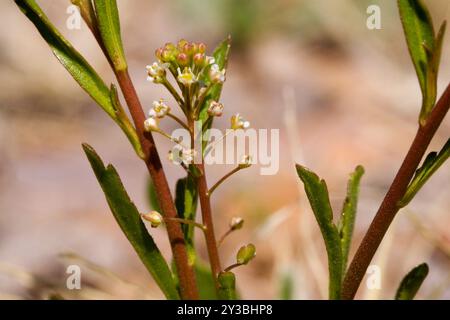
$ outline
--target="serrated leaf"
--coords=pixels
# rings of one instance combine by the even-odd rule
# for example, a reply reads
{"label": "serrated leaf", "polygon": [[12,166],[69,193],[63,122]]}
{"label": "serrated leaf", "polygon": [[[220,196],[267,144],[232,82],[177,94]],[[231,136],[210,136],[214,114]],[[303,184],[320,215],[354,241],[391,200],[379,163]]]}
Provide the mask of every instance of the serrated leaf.
{"label": "serrated leaf", "polygon": [[222,272],[218,274],[219,289],[219,293],[218,291],[219,299],[224,300],[235,300],[239,297],[237,297],[236,288],[235,283],[236,285],[236,279],[234,273],[230,272]]}
{"label": "serrated leaf", "polygon": [[115,120],[115,112],[111,102],[109,89],[100,77],[84,58],[73,47],[52,24],[47,17],[34,0],[14,0],[22,11],[31,21],[36,27],[41,35],[46,41],[59,61],[86,92]]}
{"label": "serrated leaf", "polygon": [[412,269],[403,279],[400,284],[395,296],[395,300],[412,300],[415,296],[429,272],[428,264],[424,263]]}
{"label": "serrated leaf", "polygon": [[423,97],[422,109],[421,114],[421,119],[434,105],[436,97],[430,96],[430,76],[428,71],[429,65],[429,60],[427,50],[434,53],[435,45],[435,36],[432,19],[428,10],[421,0],[398,0],[398,6],[403,27],[409,51],[417,74]]}
{"label": "serrated leaf", "polygon": [[342,211],[341,218],[339,222],[339,233],[341,241],[342,261],[342,271],[344,275],[346,271],[348,256],[352,238],[353,232],[356,216],[358,199],[359,189],[360,180],[364,173],[364,168],[361,166],[357,166],[354,172],[350,176],[347,187],[347,194],[344,203]]}
{"label": "serrated leaf", "polygon": [[439,153],[433,152],[429,153],[425,159],[422,165],[416,172],[411,182],[410,183],[404,196],[397,206],[402,207],[407,205],[435,172],[441,167],[450,156],[450,139],[448,139],[446,143],[443,147]]}
{"label": "serrated leaf", "polygon": [[103,43],[116,71],[122,71],[127,69],[127,63],[125,58],[121,36],[119,15],[116,0],[95,0],[94,3],[98,26]]}
{"label": "serrated leaf", "polygon": [[163,292],[168,299],[180,299],[172,274],[167,263],[150,235],[141,219],[139,212],[134,204],[129,197],[124,187],[118,174],[112,164],[105,167],[102,160],[91,146],[83,143],[83,148],[96,176],[98,181],[101,186],[114,217],[122,230],[140,258]]}
{"label": "serrated leaf", "polygon": [[317,175],[301,165],[296,165],[297,173],[304,185],[305,191],[314,214],[318,223],[323,238],[325,243],[328,258],[329,276],[329,299],[340,299],[342,275],[342,256],[339,232],[336,226],[333,222],[333,214],[329,198],[326,182],[318,177]]}

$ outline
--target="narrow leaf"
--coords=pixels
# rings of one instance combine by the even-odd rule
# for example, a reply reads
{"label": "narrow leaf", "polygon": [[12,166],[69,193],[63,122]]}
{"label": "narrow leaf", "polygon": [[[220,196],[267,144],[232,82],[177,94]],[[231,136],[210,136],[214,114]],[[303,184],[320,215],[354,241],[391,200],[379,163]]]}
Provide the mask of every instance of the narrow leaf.
{"label": "narrow leaf", "polygon": [[435,49],[435,36],[432,19],[428,10],[421,0],[398,0],[398,5],[401,19],[409,51],[417,74],[423,97],[421,116],[422,120],[433,107],[435,102],[436,96],[432,94],[433,87],[434,82],[429,74],[429,60],[427,51],[433,53]]}
{"label": "narrow leaf", "polygon": [[414,197],[418,192],[425,184],[434,173],[441,167],[450,156],[450,139],[448,139],[446,143],[438,154],[436,152],[432,152],[428,154],[421,167],[416,171],[415,175],[410,183],[404,196],[399,203],[399,207],[405,207]]}
{"label": "narrow leaf", "polygon": [[412,300],[415,296],[429,272],[428,264],[424,263],[414,268],[405,276],[401,282],[399,287],[396,293],[395,300]]}
{"label": "narrow leaf", "polygon": [[346,271],[348,256],[352,238],[356,215],[359,189],[359,186],[361,178],[364,173],[364,168],[361,166],[357,166],[355,170],[351,175],[347,187],[347,195],[343,206],[341,218],[339,224],[339,232],[341,241],[342,259],[342,269],[344,275]]}
{"label": "narrow leaf", "polygon": [[94,3],[97,16],[98,25],[101,36],[103,40],[103,43],[114,66],[117,71],[122,71],[128,68],[124,53],[121,36],[119,15],[116,0],[95,0]]}
{"label": "narrow leaf", "polygon": [[147,193],[148,199],[151,209],[159,212],[163,212],[162,211],[159,204],[157,195],[156,191],[155,186],[152,180],[149,177],[147,185]]}
{"label": "narrow leaf", "polygon": [[172,274],[167,263],[146,228],[140,217],[139,211],[129,197],[115,169],[111,164],[105,167],[101,159],[92,147],[83,143],[83,148],[90,163],[101,186],[111,210],[120,227],[144,264],[163,292],[168,299],[179,299],[179,295],[176,288]]}
{"label": "narrow leaf", "polygon": [[115,120],[115,112],[111,102],[109,89],[92,67],[88,63],[59,32],[51,23],[47,17],[34,0],[14,0],[22,11],[31,21],[36,27],[41,35],[46,41],[59,61],[69,72],[72,76],[87,93]]}
{"label": "narrow leaf", "polygon": [[71,3],[75,5],[79,8],[81,16],[83,17],[83,19],[87,25],[95,35],[96,30],[97,31],[98,31],[96,25],[97,24],[95,12],[91,0],[71,0]]}
{"label": "narrow leaf", "polygon": [[[180,179],[177,181],[176,188],[176,195],[175,202],[178,214],[181,218],[186,219],[190,221],[195,221],[197,208],[198,196],[196,180],[190,173],[186,178]],[[189,261],[192,266],[195,262],[195,251],[194,242],[195,226],[188,224],[183,224],[182,227],[187,245],[188,252],[189,256]]]}
{"label": "narrow leaf", "polygon": [[342,256],[339,232],[336,226],[333,222],[333,214],[329,198],[326,182],[318,177],[317,175],[301,165],[296,165],[297,172],[304,185],[305,191],[309,200],[310,204],[319,226],[324,240],[328,257],[329,277],[329,295],[330,299],[339,299],[340,297],[342,276]]}
{"label": "narrow leaf", "polygon": [[217,296],[214,279],[212,275],[211,268],[205,263],[196,259],[194,270],[195,270],[197,283],[199,290],[200,300],[216,300]]}

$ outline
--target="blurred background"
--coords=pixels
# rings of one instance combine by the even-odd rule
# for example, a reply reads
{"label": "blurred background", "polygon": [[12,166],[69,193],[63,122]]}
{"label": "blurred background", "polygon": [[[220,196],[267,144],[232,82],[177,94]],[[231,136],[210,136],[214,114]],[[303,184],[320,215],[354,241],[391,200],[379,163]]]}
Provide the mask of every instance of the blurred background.
{"label": "blurred background", "polygon": [[[165,43],[183,38],[207,43],[210,50],[230,33],[233,43],[223,98],[226,113],[215,125],[225,130],[233,113],[240,112],[255,128],[280,129],[280,170],[276,176],[260,176],[258,166],[242,171],[226,182],[214,196],[213,205],[217,235],[225,233],[230,217],[240,216],[245,219],[244,229],[231,235],[220,249],[223,265],[232,264],[238,247],[252,241],[258,249],[257,258],[247,266],[236,270],[241,296],[247,299],[322,299],[327,297],[327,273],[325,249],[316,223],[294,169],[295,162],[306,165],[327,180],[333,207],[338,214],[344,200],[348,175],[358,163],[364,165],[367,174],[363,177],[352,255],[375,213],[415,134],[421,97],[417,79],[407,51],[395,2],[390,0],[300,0],[130,1],[118,0],[122,24],[122,31],[131,74],[143,103],[149,109],[153,100],[168,96],[162,87],[146,82],[145,66],[155,60],[154,50]],[[89,142],[106,161],[116,166],[131,196],[141,211],[150,210],[146,192],[147,172],[121,132],[76,84],[54,57],[33,26],[11,1],[2,1],[0,25],[0,289],[1,299],[44,299],[57,292],[67,298],[92,299],[124,298],[163,298],[161,294],[115,222],[81,148],[81,142]],[[448,162],[432,178],[409,206],[398,214],[373,262],[381,272],[381,288],[370,288],[364,280],[357,296],[362,299],[392,299],[400,279],[413,267],[423,262],[430,264],[430,273],[418,295],[422,299],[450,299],[450,172]],[[108,82],[114,81],[107,64],[85,24],[78,31],[66,28],[68,0],[41,0],[40,4],[52,21]],[[427,0],[436,26],[450,17],[449,0]],[[81,265],[83,290],[66,290],[66,267],[71,264]],[[450,39],[447,33],[440,74],[439,94],[450,80]],[[158,136],[157,140],[171,186],[184,172],[164,159],[170,144]],[[373,3],[381,8],[381,30],[368,30],[366,8]],[[450,120],[446,117],[429,150],[439,150],[450,135]],[[215,165],[207,168],[210,185],[230,170],[228,166]],[[163,228],[151,231],[166,256],[170,257],[168,241]],[[204,240],[199,236],[197,243],[202,256],[206,259]],[[168,132],[176,127],[166,123]]]}

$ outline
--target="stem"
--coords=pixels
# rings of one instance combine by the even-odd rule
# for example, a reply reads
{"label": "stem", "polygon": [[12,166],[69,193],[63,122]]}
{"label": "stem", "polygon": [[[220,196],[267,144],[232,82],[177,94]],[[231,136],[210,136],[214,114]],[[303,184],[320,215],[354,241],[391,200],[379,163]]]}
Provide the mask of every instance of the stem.
{"label": "stem", "polygon": [[230,228],[229,230],[222,235],[218,242],[218,247],[220,247],[224,241],[226,237],[228,237],[234,230]]}
{"label": "stem", "polygon": [[225,175],[218,181],[213,185],[208,192],[208,197],[210,197],[214,190],[221,184],[229,177],[240,170],[241,170],[241,167],[238,166],[231,171]]}
{"label": "stem", "polygon": [[220,257],[219,257],[215,234],[214,235],[214,230],[210,200],[208,193],[208,189],[207,185],[205,172],[204,165],[203,160],[202,163],[197,166],[201,170],[202,174],[198,179],[198,185],[199,197],[201,206],[201,210],[203,223],[206,226],[205,237],[207,249],[213,277],[216,287],[216,291],[219,291],[218,275],[221,271]]}
{"label": "stem", "polygon": [[243,264],[238,263],[234,263],[236,264],[233,264],[227,267],[224,271],[225,272],[231,271],[233,269],[242,265]]}
{"label": "stem", "polygon": [[[144,127],[145,115],[127,70],[116,72],[116,76],[132,116],[145,156],[144,160],[153,181],[157,194],[160,205],[165,217],[172,218],[176,218],[177,214],[175,206],[173,202],[171,192],[151,133],[145,132]],[[198,299],[198,292],[196,282],[195,274],[188,262],[188,257],[183,233],[180,224],[174,221],[166,222],[167,230],[180,283],[181,299]]]}
{"label": "stem", "polygon": [[170,82],[166,79],[165,80],[163,83],[163,84],[166,88],[172,95],[182,109],[183,109],[184,104],[183,100],[175,89]]}
{"label": "stem", "polygon": [[342,299],[353,299],[360,284],[371,261],[384,236],[400,207],[398,202],[402,199],[413,176],[434,135],[442,122],[450,107],[450,84],[449,84],[424,124],[419,126],[418,130],[407,154],[384,199],[378,211],[360,245],[350,265],[343,282]]}
{"label": "stem", "polygon": [[171,113],[168,113],[167,116],[171,118],[181,125],[184,128],[189,131],[189,127],[180,119],[176,116]]}
{"label": "stem", "polygon": [[177,222],[184,224],[191,225],[195,227],[200,228],[204,233],[207,229],[205,225],[204,225],[191,220],[180,218],[166,218],[165,221],[169,220]]}

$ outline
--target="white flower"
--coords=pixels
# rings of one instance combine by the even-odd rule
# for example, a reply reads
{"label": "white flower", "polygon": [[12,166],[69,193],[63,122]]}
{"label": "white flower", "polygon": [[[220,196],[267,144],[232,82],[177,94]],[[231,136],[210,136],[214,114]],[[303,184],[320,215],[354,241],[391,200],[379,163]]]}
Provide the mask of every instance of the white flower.
{"label": "white flower", "polygon": [[223,83],[225,80],[225,76],[226,70],[224,69],[220,70],[219,66],[217,64],[213,64],[210,68],[209,74],[210,78],[210,80],[214,83]]}
{"label": "white flower", "polygon": [[244,169],[250,167],[252,164],[252,157],[249,155],[244,155],[241,160],[239,164],[239,168]]}
{"label": "white flower", "polygon": [[215,58],[211,56],[206,56],[206,58],[205,58],[208,65],[211,65],[215,63]]}
{"label": "white flower", "polygon": [[237,114],[232,116],[231,119],[231,128],[234,130],[242,129],[246,129],[250,126],[250,122],[249,121],[245,121],[240,115],[239,113]]}
{"label": "white flower", "polygon": [[192,164],[194,160],[196,155],[196,151],[192,149],[184,148],[179,145],[177,145],[170,151],[168,156],[169,160],[175,164],[180,164],[182,163],[186,165]]}
{"label": "white flower", "polygon": [[162,83],[166,75],[166,69],[169,65],[170,64],[166,63],[155,62],[151,65],[146,66],[147,71],[148,75],[147,80],[156,83]]}
{"label": "white flower", "polygon": [[212,101],[209,106],[207,111],[209,115],[214,117],[214,116],[218,117],[222,115],[224,107],[223,104],[220,103],[216,101]]}
{"label": "white flower", "polygon": [[154,117],[150,117],[144,121],[144,127],[145,131],[149,132],[154,131],[159,131],[159,119]]}
{"label": "white flower", "polygon": [[162,215],[159,212],[155,211],[151,211],[150,213],[146,213],[141,215],[143,219],[144,219],[150,222],[152,228],[156,228],[157,227],[162,223],[163,219]]}
{"label": "white flower", "polygon": [[185,67],[182,74],[180,68],[177,69],[178,73],[178,75],[177,80],[185,86],[188,87],[192,84],[198,80],[196,78],[190,67]]}
{"label": "white flower", "polygon": [[170,111],[170,107],[163,102],[163,99],[158,100],[160,101],[153,101],[153,106],[150,110],[149,112],[149,116],[152,118],[162,118],[167,115]]}

